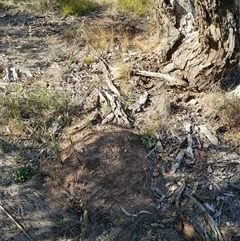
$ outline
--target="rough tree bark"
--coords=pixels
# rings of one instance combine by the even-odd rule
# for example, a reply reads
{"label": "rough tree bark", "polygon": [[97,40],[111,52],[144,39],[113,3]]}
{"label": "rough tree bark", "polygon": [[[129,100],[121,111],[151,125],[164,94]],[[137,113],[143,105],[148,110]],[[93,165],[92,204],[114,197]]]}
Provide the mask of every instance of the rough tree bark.
{"label": "rough tree bark", "polygon": [[231,70],[238,64],[240,55],[240,0],[155,0],[158,21],[160,26],[160,37],[162,40],[157,51],[162,57],[163,64],[174,66],[170,70],[169,74],[180,80],[185,80],[190,89],[205,90],[209,88],[218,81],[222,81]]}

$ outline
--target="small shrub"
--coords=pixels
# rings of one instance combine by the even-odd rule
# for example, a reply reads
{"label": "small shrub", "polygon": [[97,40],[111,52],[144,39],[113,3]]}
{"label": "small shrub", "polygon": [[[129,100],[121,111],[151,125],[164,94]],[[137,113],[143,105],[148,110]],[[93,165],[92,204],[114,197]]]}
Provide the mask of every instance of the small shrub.
{"label": "small shrub", "polygon": [[152,136],[148,133],[144,133],[141,138],[142,142],[142,144],[145,145],[143,146],[147,148],[151,148],[155,147],[156,143],[154,137]]}
{"label": "small shrub", "polygon": [[87,117],[85,119],[85,128],[89,130],[92,130],[93,126],[93,124],[91,120]]}
{"label": "small shrub", "polygon": [[120,215],[117,215],[114,219],[114,223],[118,225],[124,223],[125,219],[124,220],[124,216]]}
{"label": "small shrub", "polygon": [[129,103],[127,102],[125,102],[121,104],[121,106],[124,112],[125,112],[126,114],[129,109]]}
{"label": "small shrub", "polygon": [[138,16],[142,16],[147,14],[149,12],[151,3],[151,0],[118,0],[118,3],[121,8],[125,11],[129,11],[134,13]]}
{"label": "small shrub", "polygon": [[88,65],[89,65],[95,62],[96,60],[96,59],[93,55],[89,55],[84,59],[84,63]]}
{"label": "small shrub", "polygon": [[66,15],[84,15],[85,13],[95,11],[99,9],[99,4],[90,0],[56,0],[57,2],[60,6],[65,16]]}
{"label": "small shrub", "polygon": [[51,9],[56,8],[56,3],[55,3],[51,0],[40,0],[39,2],[38,0],[39,7],[38,7],[40,11],[46,11]]}
{"label": "small shrub", "polygon": [[19,167],[13,174],[12,177],[15,183],[20,184],[24,182],[30,178],[31,176],[31,167],[26,165]]}

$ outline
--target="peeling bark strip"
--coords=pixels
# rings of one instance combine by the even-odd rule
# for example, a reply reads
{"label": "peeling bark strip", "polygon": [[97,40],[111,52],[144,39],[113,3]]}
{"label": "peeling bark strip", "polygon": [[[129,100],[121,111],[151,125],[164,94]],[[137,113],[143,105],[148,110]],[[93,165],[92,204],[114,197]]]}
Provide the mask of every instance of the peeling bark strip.
{"label": "peeling bark strip", "polygon": [[240,55],[240,0],[188,0],[155,0],[157,8],[157,14],[160,27],[160,34],[163,40],[160,45],[156,50],[163,56],[163,62],[169,61],[173,63],[175,70],[170,73],[180,80],[185,80],[189,83],[189,87],[193,89],[202,90],[206,89],[216,82],[223,80],[226,76],[238,63]]}

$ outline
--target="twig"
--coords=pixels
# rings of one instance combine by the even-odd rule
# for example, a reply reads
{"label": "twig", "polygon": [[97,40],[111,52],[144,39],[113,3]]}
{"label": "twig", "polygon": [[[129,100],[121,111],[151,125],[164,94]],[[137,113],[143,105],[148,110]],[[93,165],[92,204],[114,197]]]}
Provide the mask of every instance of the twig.
{"label": "twig", "polygon": [[24,229],[21,224],[18,223],[6,209],[0,204],[0,207],[5,214],[13,221],[16,225],[25,235],[30,241],[34,241],[33,240],[27,233]]}
{"label": "twig", "polygon": [[145,158],[147,158],[156,150],[157,146],[155,146],[147,155]]}
{"label": "twig", "polygon": [[126,216],[131,217],[137,217],[141,214],[151,214],[149,211],[143,210],[138,213],[139,214],[134,214],[130,213],[127,211],[121,206],[120,207],[121,209]]}
{"label": "twig", "polygon": [[81,235],[79,240],[82,241],[83,241],[86,233],[87,221],[87,214],[88,214],[87,210],[84,210],[83,221],[82,226]]}

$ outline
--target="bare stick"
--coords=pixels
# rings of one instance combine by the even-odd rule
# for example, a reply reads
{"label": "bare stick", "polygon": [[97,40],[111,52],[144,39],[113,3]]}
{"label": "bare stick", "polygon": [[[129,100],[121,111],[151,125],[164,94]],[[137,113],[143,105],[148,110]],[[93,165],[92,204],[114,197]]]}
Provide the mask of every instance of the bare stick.
{"label": "bare stick", "polygon": [[86,233],[87,221],[87,217],[88,213],[87,210],[84,210],[83,221],[82,225],[82,229],[80,239],[80,241],[83,241]]}
{"label": "bare stick", "polygon": [[6,209],[0,204],[0,207],[5,214],[13,221],[16,225],[25,235],[30,241],[33,241],[33,239],[28,235],[24,229],[21,224],[18,223]]}
{"label": "bare stick", "polygon": [[162,79],[168,82],[168,85],[173,86],[173,85],[182,86],[186,86],[187,84],[187,83],[172,76],[168,74],[159,73],[155,72],[140,70],[132,70],[132,72],[133,74],[147,77],[157,78]]}

